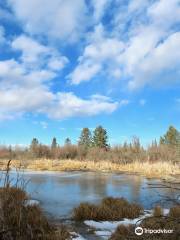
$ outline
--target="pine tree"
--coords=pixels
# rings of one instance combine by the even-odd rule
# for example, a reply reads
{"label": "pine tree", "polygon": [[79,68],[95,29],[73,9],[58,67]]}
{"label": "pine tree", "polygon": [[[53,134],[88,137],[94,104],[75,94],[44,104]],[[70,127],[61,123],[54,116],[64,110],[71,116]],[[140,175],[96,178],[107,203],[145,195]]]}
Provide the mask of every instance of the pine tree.
{"label": "pine tree", "polygon": [[57,148],[57,141],[55,137],[52,139],[51,149],[52,148],[53,149]]}
{"label": "pine tree", "polygon": [[172,126],[171,125],[165,135],[160,138],[160,144],[165,144],[172,145],[176,146],[178,144],[179,134],[180,134],[177,129]]}
{"label": "pine tree", "polygon": [[82,146],[86,148],[90,147],[92,144],[92,138],[91,133],[89,129],[90,128],[83,128],[83,129],[80,136],[78,144],[80,145],[78,146]]}
{"label": "pine tree", "polygon": [[33,138],[31,142],[30,149],[30,150],[35,157],[38,155],[38,151],[39,143],[37,139],[38,138]]}
{"label": "pine tree", "polygon": [[65,144],[63,145],[67,146],[71,145],[71,141],[70,138],[66,138],[65,140]]}
{"label": "pine tree", "polygon": [[93,146],[101,148],[103,148],[107,149],[108,145],[108,138],[106,128],[105,130],[102,126],[98,126],[94,131],[93,140]]}
{"label": "pine tree", "polygon": [[37,139],[38,138],[33,138],[31,142],[30,149],[32,150],[38,147],[39,143]]}

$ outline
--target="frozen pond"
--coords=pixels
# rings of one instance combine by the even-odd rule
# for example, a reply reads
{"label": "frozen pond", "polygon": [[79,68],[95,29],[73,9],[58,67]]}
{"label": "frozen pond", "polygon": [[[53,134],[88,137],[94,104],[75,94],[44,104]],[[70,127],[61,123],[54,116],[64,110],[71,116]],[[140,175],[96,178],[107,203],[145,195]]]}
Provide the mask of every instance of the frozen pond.
{"label": "frozen pond", "polygon": [[[147,184],[160,183],[160,180],[148,179],[137,175],[91,172],[64,172],[60,173],[54,172],[31,172],[25,171],[20,173],[24,180],[28,182],[26,190],[31,196],[31,198],[40,201],[41,206],[48,215],[53,217],[56,219],[70,217],[73,209],[75,207],[82,201],[94,203],[98,203],[103,198],[108,196],[119,197],[123,197],[127,199],[131,202],[141,203],[145,209],[150,209],[162,199],[162,196],[171,197],[175,196],[176,193],[169,189],[159,189],[149,188]],[[12,171],[11,174],[11,178],[16,179],[16,172]],[[168,205],[164,203],[164,207],[167,207]]]}

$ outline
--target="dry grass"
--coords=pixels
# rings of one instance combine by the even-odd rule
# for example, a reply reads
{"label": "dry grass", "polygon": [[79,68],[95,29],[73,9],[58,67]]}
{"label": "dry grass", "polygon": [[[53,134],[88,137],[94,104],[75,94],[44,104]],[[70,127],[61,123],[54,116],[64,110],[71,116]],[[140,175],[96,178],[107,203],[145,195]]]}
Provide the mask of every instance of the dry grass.
{"label": "dry grass", "polygon": [[163,208],[162,210],[161,206],[156,206],[153,210],[153,216],[155,217],[159,217],[163,216]]}
{"label": "dry grass", "polygon": [[47,219],[38,205],[27,205],[28,196],[24,190],[16,184],[16,187],[11,186],[10,172],[11,160],[9,160],[7,164],[6,169],[5,176],[3,182],[3,187],[0,188],[0,239],[3,240],[59,240],[57,239],[65,240],[70,239],[70,235],[67,230],[64,226],[59,226],[58,232],[51,224],[50,225]]}
{"label": "dry grass", "polygon": [[175,206],[170,209],[169,216],[173,218],[179,218],[180,220],[180,205],[176,205],[178,206]]}
{"label": "dry grass", "polygon": [[25,206],[25,202],[28,198],[25,192],[18,188],[6,187],[0,189],[0,239],[5,240],[56,240],[60,239],[63,240],[70,239],[70,236],[67,230],[63,227],[59,227],[58,231],[52,226],[49,224],[40,207],[35,205],[33,206]]}
{"label": "dry grass", "polygon": [[170,209],[170,212],[168,216],[163,216],[161,207],[157,207],[153,210],[156,216],[145,218],[140,225],[143,228],[154,230],[163,229],[169,230],[173,230],[173,233],[169,234],[165,234],[161,233],[157,234],[153,234],[147,233],[140,236],[135,235],[134,231],[136,226],[132,225],[127,226],[119,225],[116,230],[111,236],[109,240],[147,240],[165,240],[163,239],[172,240],[179,240],[180,232],[179,233],[180,225],[180,206],[175,206]]}
{"label": "dry grass", "polygon": [[[126,164],[122,164],[114,163],[106,161],[101,161],[97,162],[93,161],[68,160],[60,160],[40,159],[36,159],[38,160],[26,161],[12,160],[12,167],[20,167],[25,169],[34,170],[38,170],[61,171],[86,171],[84,170],[91,171],[100,171],[115,172],[119,172],[138,173],[147,177],[155,177],[164,178],[169,177],[173,175],[180,175],[180,168],[178,163],[175,164],[166,162],[153,162],[155,163],[147,162],[142,163],[138,161],[131,163]],[[7,164],[6,160],[0,161],[0,168],[5,169]]]}
{"label": "dry grass", "polygon": [[130,226],[119,225],[116,230],[111,236],[109,240],[124,240],[128,239],[129,236],[129,239],[134,239],[136,238],[132,238],[132,237],[134,230],[133,226],[130,225]]}
{"label": "dry grass", "polygon": [[77,220],[78,221],[88,220],[105,221],[115,221],[120,220],[124,218],[128,218],[132,219],[137,217],[142,213],[142,209],[139,205],[135,204],[131,204],[126,200],[122,198],[116,198],[108,197],[103,199],[101,203],[98,205],[91,204],[87,203],[81,203],[78,207],[74,209],[73,215],[73,219]]}

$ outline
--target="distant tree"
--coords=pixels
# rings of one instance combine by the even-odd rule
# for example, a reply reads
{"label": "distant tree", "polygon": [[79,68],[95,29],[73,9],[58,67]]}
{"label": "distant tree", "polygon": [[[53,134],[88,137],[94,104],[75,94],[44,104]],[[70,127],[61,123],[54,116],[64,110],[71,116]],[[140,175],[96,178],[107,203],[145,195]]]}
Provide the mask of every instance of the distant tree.
{"label": "distant tree", "polygon": [[38,138],[33,138],[30,145],[30,151],[36,158],[38,155],[38,151],[39,143],[37,139]]}
{"label": "distant tree", "polygon": [[172,126],[171,125],[165,135],[160,138],[160,144],[174,145],[178,145],[180,140],[179,141],[180,137],[180,132],[178,132],[178,130]]}
{"label": "distant tree", "polygon": [[65,144],[63,145],[67,146],[71,145],[71,141],[70,138],[66,138],[65,140]]}
{"label": "distant tree", "polygon": [[83,128],[83,129],[80,136],[78,144],[80,145],[78,146],[82,146],[86,148],[90,147],[92,144],[92,138],[91,133],[89,129],[90,128]]}
{"label": "distant tree", "polygon": [[94,131],[93,140],[93,146],[101,148],[103,148],[107,149],[109,147],[108,142],[108,138],[106,128],[105,130],[102,126],[98,126]]}
{"label": "distant tree", "polygon": [[141,146],[139,138],[137,136],[133,136],[132,139],[132,146],[135,152],[138,152],[136,153],[140,152],[141,148]]}
{"label": "distant tree", "polygon": [[55,137],[52,139],[51,148],[53,149],[57,148],[57,141]]}
{"label": "distant tree", "polygon": [[38,138],[33,138],[31,142],[30,149],[32,150],[38,147],[39,143],[37,139]]}

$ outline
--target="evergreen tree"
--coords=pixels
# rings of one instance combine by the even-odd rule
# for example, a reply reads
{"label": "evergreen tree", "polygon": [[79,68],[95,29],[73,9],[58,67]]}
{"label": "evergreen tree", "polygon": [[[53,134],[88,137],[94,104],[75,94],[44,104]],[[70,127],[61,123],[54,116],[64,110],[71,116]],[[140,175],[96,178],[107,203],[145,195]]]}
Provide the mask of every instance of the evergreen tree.
{"label": "evergreen tree", "polygon": [[53,149],[57,148],[57,141],[55,137],[52,139],[51,149],[52,148]]}
{"label": "evergreen tree", "polygon": [[63,145],[67,146],[71,145],[71,141],[70,138],[66,138],[65,140],[65,144]]}
{"label": "evergreen tree", "polygon": [[94,131],[93,140],[93,145],[96,147],[103,148],[107,149],[108,145],[108,138],[106,128],[105,130],[102,126],[98,126]]}
{"label": "evergreen tree", "polygon": [[179,136],[180,134],[177,129],[172,126],[171,125],[165,135],[160,138],[160,144],[176,145],[178,145],[179,141]]}
{"label": "evergreen tree", "polygon": [[78,144],[80,145],[78,146],[82,146],[86,148],[90,147],[92,144],[92,138],[91,133],[89,129],[90,128],[83,128],[83,129],[80,136]]}
{"label": "evergreen tree", "polygon": [[34,155],[32,156],[37,157],[38,155],[38,151],[39,143],[37,139],[38,138],[33,138],[30,146],[30,152]]}
{"label": "evergreen tree", "polygon": [[33,138],[31,142],[30,148],[32,151],[38,147],[39,143],[37,139],[38,138]]}

